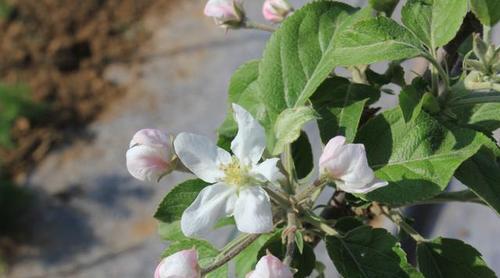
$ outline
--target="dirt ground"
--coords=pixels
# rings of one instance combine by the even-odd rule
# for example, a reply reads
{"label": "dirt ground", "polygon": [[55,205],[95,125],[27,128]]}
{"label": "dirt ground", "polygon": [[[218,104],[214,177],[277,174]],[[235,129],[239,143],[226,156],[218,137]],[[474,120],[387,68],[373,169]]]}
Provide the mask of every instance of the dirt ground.
{"label": "dirt ground", "polygon": [[160,12],[165,11],[170,1],[152,0],[94,0],[78,1],[56,0],[12,0],[6,2],[13,8],[8,17],[0,21],[0,81],[12,84],[20,82],[30,86],[32,96],[35,102],[43,104],[46,110],[41,117],[31,121],[25,118],[19,118],[14,125],[12,134],[16,147],[12,149],[0,149],[0,156],[3,160],[4,175],[12,177],[21,182],[29,169],[43,158],[53,146],[66,142],[75,136],[82,137],[82,127],[92,121],[107,104],[121,95],[123,90],[103,78],[103,70],[107,64],[120,59],[133,57],[137,48],[148,39],[149,35],[142,27],[141,22],[150,11]]}

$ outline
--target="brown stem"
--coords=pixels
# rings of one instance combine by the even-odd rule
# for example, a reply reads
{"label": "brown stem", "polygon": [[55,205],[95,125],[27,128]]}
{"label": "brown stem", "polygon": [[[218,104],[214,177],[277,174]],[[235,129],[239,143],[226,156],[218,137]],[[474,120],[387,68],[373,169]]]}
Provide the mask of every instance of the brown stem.
{"label": "brown stem", "polygon": [[283,261],[284,264],[289,266],[291,264],[295,251],[295,235],[297,227],[297,221],[295,212],[291,209],[287,214],[288,227],[287,228],[287,239],[286,252],[285,257]]}

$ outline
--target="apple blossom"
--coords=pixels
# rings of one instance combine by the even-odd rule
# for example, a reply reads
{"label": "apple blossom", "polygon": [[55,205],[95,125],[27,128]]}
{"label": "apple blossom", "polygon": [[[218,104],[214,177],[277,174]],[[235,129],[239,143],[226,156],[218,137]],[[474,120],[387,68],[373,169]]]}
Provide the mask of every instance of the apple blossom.
{"label": "apple blossom", "polygon": [[325,147],[321,156],[319,163],[322,174],[335,181],[338,188],[346,192],[353,193],[367,193],[389,184],[385,181],[378,180],[375,176],[373,170],[369,167],[366,156],[364,145],[360,144],[346,144],[346,138],[342,136],[336,136],[329,141]]}
{"label": "apple blossom", "polygon": [[205,7],[204,13],[206,16],[213,17],[217,25],[224,27],[236,27],[241,24],[245,17],[243,6],[240,0],[209,0]]}
{"label": "apple blossom", "polygon": [[194,248],[187,250],[183,250],[173,254],[165,258],[160,262],[155,271],[154,278],[201,278],[201,272],[200,268],[198,264],[198,259],[197,252]]}
{"label": "apple blossom", "polygon": [[180,133],[174,141],[175,150],[179,158],[188,169],[202,180],[213,184],[203,189],[192,204],[184,211],[181,221],[182,232],[187,236],[195,235],[213,226],[220,217],[234,215],[237,228],[241,231],[247,233],[262,233],[271,231],[273,226],[270,198],[261,186],[269,182],[275,184],[283,177],[276,165],[279,159],[275,158],[269,159],[259,163],[266,145],[265,133],[263,128],[248,112],[238,105],[233,104],[234,116],[239,128],[236,136],[231,144],[231,149],[234,155],[218,147],[206,137],[188,133]]}
{"label": "apple blossom", "polygon": [[262,257],[257,264],[255,270],[247,274],[245,278],[292,278],[293,274],[288,266],[284,264],[277,258],[271,254]]}
{"label": "apple blossom", "polygon": [[287,16],[293,12],[293,8],[287,0],[266,0],[263,5],[262,10],[263,15],[266,20],[276,23],[282,22]]}
{"label": "apple blossom", "polygon": [[134,135],[130,143],[129,149],[126,154],[127,168],[131,175],[139,180],[156,182],[164,175],[169,173],[173,170],[175,162],[173,164],[174,154],[172,148],[171,138],[166,134],[159,130],[155,129],[142,129]]}

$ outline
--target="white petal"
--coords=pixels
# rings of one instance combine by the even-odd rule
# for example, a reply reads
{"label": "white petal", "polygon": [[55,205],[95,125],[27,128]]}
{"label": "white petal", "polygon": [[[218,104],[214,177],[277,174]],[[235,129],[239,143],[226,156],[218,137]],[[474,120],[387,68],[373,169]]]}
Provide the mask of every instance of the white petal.
{"label": "white petal", "polygon": [[248,165],[251,164],[256,164],[260,159],[266,146],[266,140],[264,128],[254,119],[250,113],[237,104],[233,104],[234,116],[238,126],[238,132],[231,144],[231,148],[236,157],[238,157],[240,161]]}
{"label": "white petal", "polygon": [[169,135],[164,132],[160,130],[156,129],[142,129],[135,133],[130,143],[130,147],[137,145],[145,145],[153,147],[170,149],[171,141]]}
{"label": "white petal", "polygon": [[381,180],[375,178],[375,179],[370,182],[370,183],[359,186],[359,184],[348,184],[341,181],[336,183],[339,188],[346,192],[353,193],[364,194],[368,193],[377,189],[388,185],[388,182]]}
{"label": "white petal", "polygon": [[126,160],[127,168],[131,175],[136,178],[143,181],[157,182],[160,177],[171,170],[171,164],[168,160],[168,154],[166,149],[162,148],[155,148],[144,145],[136,145],[127,151],[126,156]]}
{"label": "white petal", "polygon": [[172,278],[176,277],[189,278],[197,278],[201,277],[200,268],[198,264],[198,258],[197,253],[195,249],[191,249],[189,250],[183,250],[173,254],[163,259],[158,266],[155,272],[154,278]]}
{"label": "white petal", "polygon": [[185,166],[201,179],[211,183],[216,182],[225,175],[219,167],[221,165],[230,162],[231,158],[230,154],[218,147],[206,137],[194,134],[186,133],[181,133],[175,139],[174,144],[175,152]]}
{"label": "white petal", "polygon": [[[273,159],[268,159],[257,165],[252,169],[252,174],[258,175],[257,176],[257,178],[262,181],[268,181],[274,184],[278,184],[280,179],[281,180],[285,178],[285,177],[280,171],[278,167],[277,166],[277,162],[280,160],[277,158],[271,158]],[[264,180],[261,179],[263,178]]]}
{"label": "white petal", "polygon": [[335,158],[344,145],[345,145],[346,139],[344,136],[337,136],[329,140],[323,151],[319,161],[320,165],[331,159]]}
{"label": "white petal", "polygon": [[235,206],[230,202],[234,199],[230,196],[236,194],[236,189],[228,186],[222,183],[218,183],[206,187],[200,192],[195,200],[184,212],[181,219],[181,229],[186,236],[192,236],[210,228],[215,225],[218,219],[231,213],[232,206]]}
{"label": "white petal", "polygon": [[266,255],[261,258],[257,264],[255,270],[248,274],[246,278],[292,278],[293,274],[290,269],[279,260],[279,259],[272,255]]}
{"label": "white petal", "polygon": [[273,227],[271,204],[267,194],[260,186],[250,186],[240,191],[234,210],[234,216],[237,228],[242,232],[247,233],[265,233],[271,231]]}
{"label": "white petal", "polygon": [[356,187],[364,186],[370,183],[374,180],[374,175],[373,170],[369,167],[364,146],[365,145],[359,144],[349,144],[344,147],[342,152],[339,157],[339,160],[343,161],[348,167],[345,171],[339,178],[348,184],[358,185]]}

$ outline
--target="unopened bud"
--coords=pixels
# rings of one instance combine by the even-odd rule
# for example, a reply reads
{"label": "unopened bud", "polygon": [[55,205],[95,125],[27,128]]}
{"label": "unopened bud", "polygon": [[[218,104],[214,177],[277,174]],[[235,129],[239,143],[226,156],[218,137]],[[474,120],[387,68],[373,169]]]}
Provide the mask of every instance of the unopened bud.
{"label": "unopened bud", "polygon": [[201,273],[198,261],[197,251],[194,248],[189,250],[183,250],[173,254],[171,256],[164,258],[156,268],[154,278],[171,278],[175,277],[184,278],[201,278]]}
{"label": "unopened bud", "polygon": [[293,12],[293,8],[287,0],[266,0],[264,4],[263,5],[263,10],[262,10],[264,18],[269,21],[276,23],[280,23],[281,22],[289,15]]}
{"label": "unopened bud", "polygon": [[240,0],[209,0],[205,6],[204,15],[214,18],[217,25],[228,28],[229,27],[237,28],[243,23],[245,16],[242,4]]}
{"label": "unopened bud", "polygon": [[245,278],[292,278],[293,274],[289,267],[281,262],[279,259],[271,254],[262,257],[258,262],[255,268],[255,270],[247,274]]}
{"label": "unopened bud", "polygon": [[175,165],[174,161],[175,157],[172,145],[172,139],[168,135],[161,131],[156,129],[144,129],[137,132],[133,137],[130,143],[130,147],[126,154],[127,168],[131,175],[139,180],[146,181],[157,182],[160,178],[169,173],[174,169]]}

